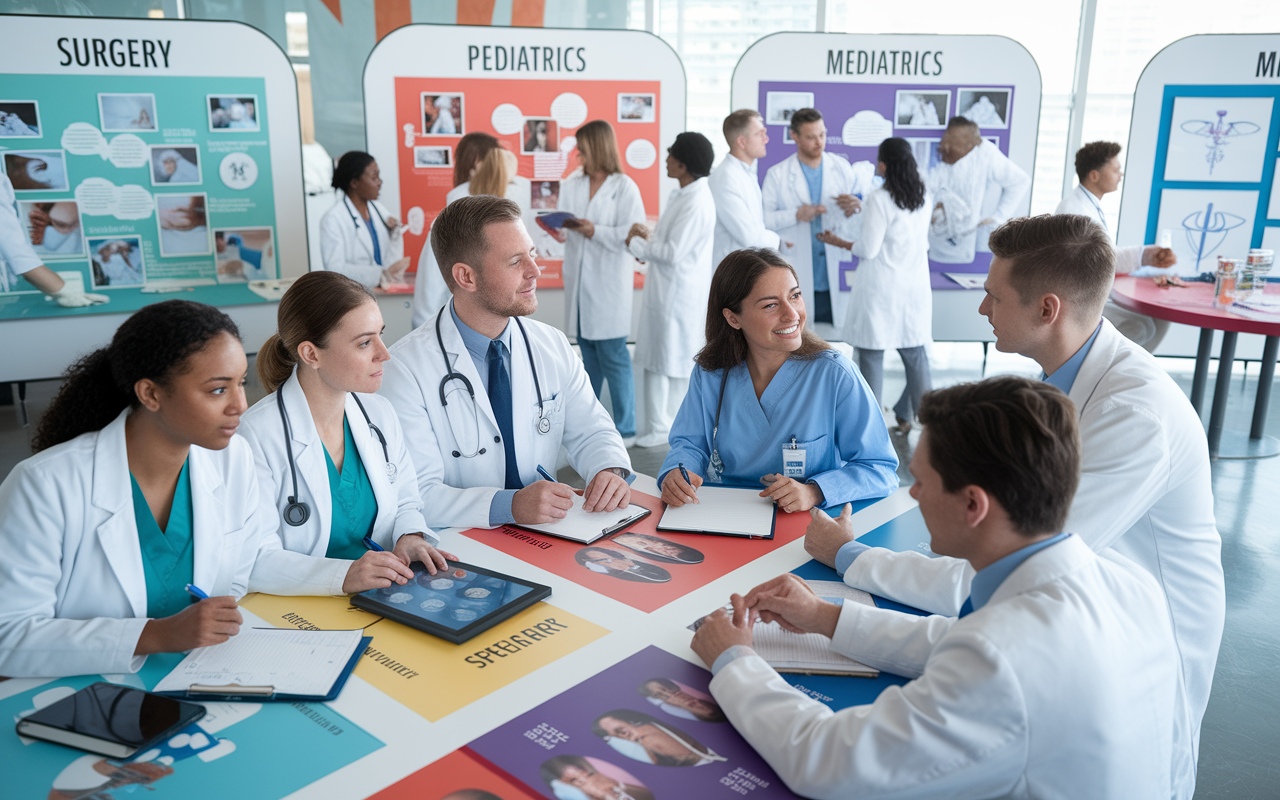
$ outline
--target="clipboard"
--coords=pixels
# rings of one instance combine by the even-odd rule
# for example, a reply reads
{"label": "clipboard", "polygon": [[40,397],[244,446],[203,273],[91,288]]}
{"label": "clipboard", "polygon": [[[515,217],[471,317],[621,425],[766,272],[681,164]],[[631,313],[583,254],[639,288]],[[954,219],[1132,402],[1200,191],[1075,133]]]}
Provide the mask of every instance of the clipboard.
{"label": "clipboard", "polygon": [[[690,504],[676,508],[667,506],[656,527],[658,532],[703,534],[758,539],[773,539],[776,531],[777,505],[766,498],[759,498],[755,490],[738,487],[704,486],[698,488],[699,504]],[[760,521],[766,512],[769,516],[767,535]]]}

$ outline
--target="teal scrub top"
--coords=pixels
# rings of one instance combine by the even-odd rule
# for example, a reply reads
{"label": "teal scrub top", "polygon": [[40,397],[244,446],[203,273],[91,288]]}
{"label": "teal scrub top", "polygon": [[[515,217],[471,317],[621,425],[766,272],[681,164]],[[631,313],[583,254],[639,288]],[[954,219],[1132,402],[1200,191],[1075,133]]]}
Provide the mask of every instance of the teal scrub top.
{"label": "teal scrub top", "polygon": [[147,600],[147,614],[149,618],[161,618],[171,616],[185,609],[193,600],[184,587],[194,581],[193,518],[192,501],[188,461],[183,466],[179,476],[166,529],[161,530],[136,480],[130,473],[135,518],[142,558]]}
{"label": "teal scrub top", "polygon": [[354,441],[348,421],[344,418],[344,462],[341,472],[337,469],[326,448],[325,456],[331,493],[332,515],[326,557],[356,560],[367,551],[362,541],[365,536],[371,534],[378,508],[374,492]]}

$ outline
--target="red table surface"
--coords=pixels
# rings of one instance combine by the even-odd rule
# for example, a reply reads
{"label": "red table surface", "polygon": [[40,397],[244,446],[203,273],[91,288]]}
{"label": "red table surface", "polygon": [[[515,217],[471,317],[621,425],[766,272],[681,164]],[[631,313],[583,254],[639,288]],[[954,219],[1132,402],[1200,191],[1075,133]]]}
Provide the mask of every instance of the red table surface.
{"label": "red table surface", "polygon": [[1213,285],[1205,283],[1190,283],[1184,288],[1158,288],[1151,278],[1117,277],[1111,293],[1112,299],[1123,308],[1155,318],[1202,328],[1243,333],[1254,333],[1266,336],[1280,336],[1280,321],[1272,322],[1249,319],[1213,306]]}

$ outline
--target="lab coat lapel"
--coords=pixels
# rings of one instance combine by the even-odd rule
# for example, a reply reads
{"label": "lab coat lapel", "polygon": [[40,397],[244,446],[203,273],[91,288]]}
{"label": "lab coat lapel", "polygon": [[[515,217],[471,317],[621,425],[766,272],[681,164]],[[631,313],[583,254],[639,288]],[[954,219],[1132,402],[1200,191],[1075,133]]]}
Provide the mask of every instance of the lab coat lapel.
{"label": "lab coat lapel", "polygon": [[381,444],[367,422],[353,394],[348,393],[345,406],[347,419],[362,463],[369,478],[375,497],[377,508],[373,531],[383,531],[394,520],[398,505],[396,492],[388,477],[385,458]]}
{"label": "lab coat lapel", "polygon": [[371,262],[373,259],[373,247],[372,240],[369,233],[369,226],[355,208],[349,197],[344,192],[343,200],[354,224],[356,229],[355,234],[356,239],[364,249],[368,255]]}
{"label": "lab coat lapel", "polygon": [[193,445],[188,456],[188,468],[192,499],[194,568],[193,579],[196,586],[207,588],[221,584],[218,580],[218,569],[223,560],[220,551],[229,528],[226,488],[213,456],[209,451]]}
{"label": "lab coat lapel", "polygon": [[1096,557],[1079,536],[1070,536],[1064,540],[1034,554],[1023,562],[1006,578],[992,595],[988,605],[992,605],[1035,589],[1040,586],[1054,582],[1085,565]]}
{"label": "lab coat lapel", "polygon": [[1083,415],[1085,407],[1091,400],[1100,382],[1114,362],[1121,335],[1105,317],[1101,322],[1102,327],[1089,352],[1082,363],[1068,396],[1076,407],[1079,415]]}
{"label": "lab coat lapel", "polygon": [[[792,186],[799,204],[803,205],[812,203],[807,181],[797,155],[789,156],[790,164],[789,168],[792,174]],[[809,223],[803,223],[797,222],[796,225],[802,225],[807,227]]]}
{"label": "lab coat lapel", "polygon": [[310,503],[314,517],[306,525],[315,524],[322,532],[329,528],[332,512],[332,500],[325,451],[304,393],[298,381],[296,372],[280,387],[292,434],[292,445],[298,474],[299,490],[298,500]]}
{"label": "lab coat lapel", "polygon": [[126,408],[118,417],[99,432],[94,452],[92,504],[109,516],[97,527],[98,538],[112,570],[129,600],[134,616],[141,617],[146,616],[146,589],[137,527],[132,505],[132,490],[125,439],[125,421],[130,411]]}

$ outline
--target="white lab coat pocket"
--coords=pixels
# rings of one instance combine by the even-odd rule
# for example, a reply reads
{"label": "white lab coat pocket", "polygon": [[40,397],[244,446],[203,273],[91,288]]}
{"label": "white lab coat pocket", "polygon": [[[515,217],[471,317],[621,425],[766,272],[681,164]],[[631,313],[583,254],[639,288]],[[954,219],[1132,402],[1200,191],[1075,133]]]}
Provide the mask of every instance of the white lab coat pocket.
{"label": "white lab coat pocket", "polygon": [[[565,425],[565,402],[563,392],[544,399],[542,412],[550,427],[545,435],[557,443],[561,441]],[[538,421],[539,409],[536,401],[532,408],[532,417],[535,421],[535,427],[542,435],[542,425]]]}

